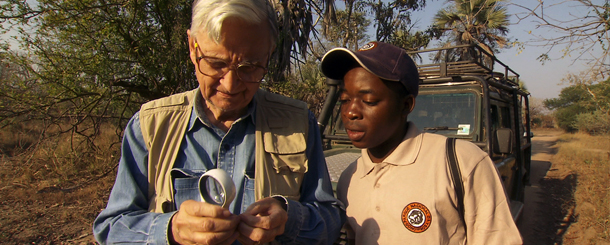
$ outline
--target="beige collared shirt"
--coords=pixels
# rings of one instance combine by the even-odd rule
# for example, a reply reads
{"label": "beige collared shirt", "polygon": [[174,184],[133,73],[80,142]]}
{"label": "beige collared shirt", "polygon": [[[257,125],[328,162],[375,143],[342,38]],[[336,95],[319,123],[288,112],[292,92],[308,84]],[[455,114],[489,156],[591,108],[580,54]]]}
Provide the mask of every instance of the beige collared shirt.
{"label": "beige collared shirt", "polygon": [[403,141],[382,163],[376,164],[371,161],[366,149],[362,149],[362,157],[348,167],[341,176],[337,189],[337,196],[346,205],[348,236],[355,238],[356,244],[518,244],[522,244],[520,234],[512,219],[507,200],[497,171],[487,154],[473,144],[459,139],[456,144],[456,150],[466,193],[464,198],[466,233],[457,208],[457,200],[445,154],[446,136],[420,132],[413,123],[409,123],[409,129]]}

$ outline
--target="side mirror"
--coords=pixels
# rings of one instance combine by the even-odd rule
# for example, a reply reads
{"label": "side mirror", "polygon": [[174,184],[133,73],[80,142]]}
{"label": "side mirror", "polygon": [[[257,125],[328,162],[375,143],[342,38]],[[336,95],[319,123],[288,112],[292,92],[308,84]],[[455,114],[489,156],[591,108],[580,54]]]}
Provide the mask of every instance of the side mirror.
{"label": "side mirror", "polygon": [[494,153],[499,154],[508,154],[512,153],[513,145],[513,133],[512,129],[508,128],[501,128],[496,130],[493,141],[493,149]]}

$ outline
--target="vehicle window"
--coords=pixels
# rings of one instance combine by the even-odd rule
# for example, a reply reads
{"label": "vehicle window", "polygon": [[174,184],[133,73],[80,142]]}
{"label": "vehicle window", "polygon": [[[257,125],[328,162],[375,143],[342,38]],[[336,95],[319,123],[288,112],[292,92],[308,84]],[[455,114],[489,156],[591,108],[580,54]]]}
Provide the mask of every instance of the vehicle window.
{"label": "vehicle window", "polygon": [[512,122],[510,116],[510,109],[507,107],[501,107],[501,112],[502,128],[512,128]]}
{"label": "vehicle window", "polygon": [[421,94],[416,97],[416,105],[413,112],[409,115],[408,120],[414,122],[419,129],[445,135],[471,135],[475,130],[477,96],[472,92],[453,92],[455,93],[432,94]]}

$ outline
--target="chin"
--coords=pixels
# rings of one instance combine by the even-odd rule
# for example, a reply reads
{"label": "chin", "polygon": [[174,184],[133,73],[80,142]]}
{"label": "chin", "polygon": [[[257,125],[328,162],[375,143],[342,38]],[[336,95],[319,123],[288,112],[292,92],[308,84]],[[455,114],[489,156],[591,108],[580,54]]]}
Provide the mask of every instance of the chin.
{"label": "chin", "polygon": [[352,141],[352,145],[357,148],[362,149],[368,148],[366,144],[367,143],[361,142],[356,142]]}
{"label": "chin", "polygon": [[229,111],[237,109],[241,109],[239,107],[243,104],[247,105],[247,103],[241,103],[241,101],[236,101],[219,98],[212,98],[210,101],[212,105],[221,110],[225,111]]}

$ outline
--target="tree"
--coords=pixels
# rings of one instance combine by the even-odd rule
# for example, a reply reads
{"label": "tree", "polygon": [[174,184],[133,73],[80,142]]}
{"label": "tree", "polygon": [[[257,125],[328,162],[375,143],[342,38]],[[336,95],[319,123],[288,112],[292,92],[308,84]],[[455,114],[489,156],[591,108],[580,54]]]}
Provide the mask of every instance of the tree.
{"label": "tree", "polygon": [[376,40],[378,41],[385,42],[392,38],[397,31],[408,29],[409,25],[411,25],[410,12],[425,7],[425,0],[398,0],[386,2],[379,0],[370,0],[361,2],[364,7],[368,7],[371,14],[374,16],[373,21],[376,27]]}
{"label": "tree", "polygon": [[[396,0],[392,1],[370,0],[347,0],[345,11],[338,11],[337,16],[339,20],[338,25],[332,30],[339,31],[343,41],[339,46],[355,49],[361,45],[355,45],[360,43],[364,38],[368,38],[363,32],[370,23],[373,23],[375,27],[375,35],[374,39],[378,41],[390,43],[409,50],[417,50],[427,45],[431,38],[429,31],[413,31],[413,24],[410,17],[412,11],[423,9],[425,6],[425,0]],[[337,40],[335,32],[324,32],[326,39],[332,42]],[[371,21],[366,16],[372,16]]]}
{"label": "tree", "polygon": [[275,3],[275,8],[278,12],[279,32],[280,36],[277,45],[276,49],[269,65],[269,71],[268,78],[273,83],[281,83],[286,82],[286,71],[290,72],[292,67],[292,62],[307,58],[308,52],[312,46],[311,41],[311,35],[316,36],[315,27],[318,22],[313,21],[313,15],[320,16],[323,20],[321,23],[323,30],[328,30],[330,25],[336,25],[336,17],[334,3],[335,0],[269,0]]}
{"label": "tree", "polygon": [[[445,39],[442,46],[447,47],[455,45],[473,44],[477,44],[491,54],[499,52],[499,48],[503,48],[507,43],[506,36],[508,32],[509,18],[506,8],[502,0],[450,0],[453,4],[447,8],[441,10],[434,16],[434,24],[440,31]],[[459,53],[448,53],[444,56],[445,61],[454,61],[460,59],[469,59],[473,56],[467,52],[471,50],[464,49],[460,50],[455,50]],[[441,60],[440,52],[434,60]],[[463,57],[468,55],[470,57]]]}
{"label": "tree", "polygon": [[549,114],[549,113],[548,109],[544,106],[543,100],[538,98],[532,97],[530,97],[530,108],[529,108],[532,125],[535,128],[542,127],[546,126],[550,124],[551,126],[553,125],[545,121],[545,120]]}
{"label": "tree", "polygon": [[[3,106],[0,110],[0,126],[5,126],[16,120],[32,120],[49,125],[62,125],[62,132],[86,137],[85,142],[93,147],[101,125],[107,122],[115,123],[119,135],[125,123],[144,101],[195,88],[198,84],[193,73],[195,69],[190,61],[186,33],[190,25],[192,0],[42,0],[34,1],[8,0],[0,3],[0,21],[2,34],[12,30],[17,32],[16,39],[21,47],[17,50],[10,50],[8,40],[3,40],[0,45],[3,50],[2,63],[18,68],[13,71],[22,71],[29,76],[2,76],[0,83],[0,100]],[[276,0],[275,5],[278,14],[280,39],[270,65],[267,81],[271,84],[283,82],[285,72],[295,57],[305,57],[313,25],[313,13],[324,17],[333,0],[316,1],[308,0]]]}
{"label": "tree", "polygon": [[610,78],[606,78],[602,76],[600,72],[592,72],[584,71],[577,74],[569,73],[562,81],[581,88],[582,90],[586,92],[585,96],[587,103],[587,107],[590,107],[600,111],[603,113],[610,114]]}
{"label": "tree", "polygon": [[[312,111],[317,118],[323,106],[327,91],[326,78],[319,70],[319,63],[314,56],[310,56],[302,63],[298,63],[291,74],[287,78],[287,82],[267,88],[272,92],[284,95],[306,102],[310,111]],[[320,49],[320,48],[314,45],[314,49]]]}
{"label": "tree", "polygon": [[[566,81],[574,85],[562,89],[558,98],[547,99],[543,102],[547,108],[554,111],[559,127],[567,131],[571,132],[576,130],[589,128],[589,125],[583,125],[584,122],[591,122],[590,118],[596,118],[602,121],[608,121],[605,117],[599,117],[604,115],[607,117],[609,115],[610,103],[610,79],[598,82],[596,81],[583,81],[583,77],[571,74],[566,77]],[[578,116],[582,117],[580,125],[578,121]],[[610,129],[610,124],[605,126]]]}
{"label": "tree", "polygon": [[46,126],[55,125],[71,125],[61,131],[86,136],[85,142],[93,146],[103,122],[114,122],[118,127],[138,109],[139,105],[145,101],[194,87],[197,83],[192,73],[194,69],[189,59],[187,41],[184,37],[190,22],[190,1],[156,1],[152,2],[124,0],[96,1],[59,1],[43,0],[33,3],[12,0],[3,2],[0,9],[0,18],[4,26],[11,25],[19,34],[20,50],[7,50],[6,62],[28,71],[31,76],[24,78],[11,87],[3,86],[0,95],[12,105],[0,113],[0,122],[8,123],[11,118],[44,122]]}
{"label": "tree", "polygon": [[[543,46],[548,48],[546,52],[540,55],[538,59],[543,62],[552,59],[549,55],[550,51],[557,47],[562,48],[562,58],[571,57],[574,61],[583,60],[588,64],[590,68],[589,72],[599,72],[608,75],[610,71],[610,4],[608,0],[602,3],[602,1],[582,0],[570,0],[547,4],[543,0],[538,0],[538,3],[533,7],[528,7],[512,3],[516,6],[524,10],[524,12],[516,14],[519,22],[533,18],[536,23],[536,29],[542,29],[554,31],[559,34],[556,36],[542,35],[534,33],[535,39],[526,43],[535,46]],[[572,14],[553,17],[550,14],[555,9],[585,9],[584,14]]]}
{"label": "tree", "polygon": [[560,93],[559,98],[547,99],[544,102],[545,106],[551,110],[555,110],[554,114],[557,119],[558,125],[561,128],[569,132],[572,132],[578,130],[574,126],[577,114],[583,112],[591,111],[593,109],[583,104],[585,103],[579,99],[586,95],[586,92],[581,87],[575,86],[571,86],[563,89]]}
{"label": "tree", "polygon": [[365,12],[352,10],[351,14],[345,10],[336,10],[337,25],[329,25],[325,38],[334,46],[338,46],[345,47],[351,50],[359,48],[362,43],[367,41],[369,37],[366,33],[371,21],[367,19]]}
{"label": "tree", "polygon": [[432,39],[437,35],[433,27],[427,29],[422,31],[414,31],[414,25],[411,25],[406,28],[402,29],[396,29],[392,34],[388,40],[388,42],[392,44],[402,48],[408,51],[416,51],[421,49],[427,47]]}

